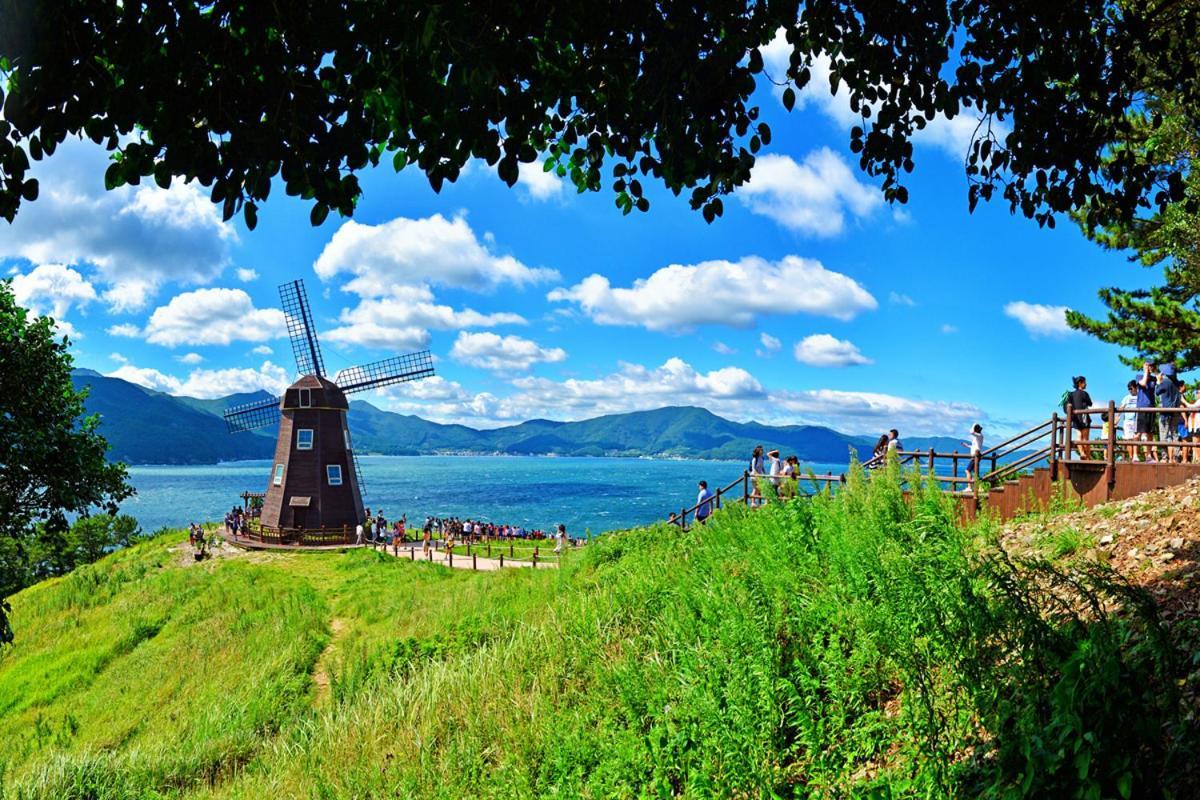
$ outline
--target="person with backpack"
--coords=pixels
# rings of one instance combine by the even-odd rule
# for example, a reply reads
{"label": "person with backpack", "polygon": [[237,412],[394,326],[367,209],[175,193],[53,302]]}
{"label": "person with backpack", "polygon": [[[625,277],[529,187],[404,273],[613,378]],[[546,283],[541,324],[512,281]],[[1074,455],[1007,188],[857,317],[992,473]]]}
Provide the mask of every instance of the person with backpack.
{"label": "person with backpack", "polygon": [[1069,406],[1072,412],[1070,416],[1070,423],[1078,438],[1077,449],[1080,459],[1086,460],[1090,458],[1090,451],[1088,443],[1090,436],[1090,415],[1078,411],[1092,408],[1092,400],[1086,389],[1087,381],[1085,376],[1076,376],[1072,378],[1073,389],[1067,395],[1063,403],[1064,414]]}

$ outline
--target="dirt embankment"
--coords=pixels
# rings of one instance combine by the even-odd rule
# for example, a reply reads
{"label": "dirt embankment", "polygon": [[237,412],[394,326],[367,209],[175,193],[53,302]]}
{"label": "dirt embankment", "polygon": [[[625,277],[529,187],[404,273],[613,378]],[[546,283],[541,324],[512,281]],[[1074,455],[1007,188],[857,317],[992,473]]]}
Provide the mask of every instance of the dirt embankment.
{"label": "dirt embankment", "polygon": [[1002,530],[1001,543],[1012,553],[1034,553],[1057,560],[1075,558],[1092,559],[1109,565],[1129,582],[1147,591],[1156,601],[1162,621],[1172,631],[1180,649],[1180,684],[1196,713],[1200,713],[1200,478],[1179,486],[1152,491],[1127,500],[1109,503],[1087,510],[1052,516],[1035,516],[1011,522]]}

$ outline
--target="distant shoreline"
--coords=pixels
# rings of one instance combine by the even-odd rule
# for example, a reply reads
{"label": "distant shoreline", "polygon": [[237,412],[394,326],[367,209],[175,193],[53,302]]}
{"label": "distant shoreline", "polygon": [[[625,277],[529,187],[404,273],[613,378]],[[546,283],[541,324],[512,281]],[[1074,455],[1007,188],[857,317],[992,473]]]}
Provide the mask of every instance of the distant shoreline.
{"label": "distant shoreline", "polygon": [[[518,454],[490,452],[452,452],[446,453],[398,454],[374,453],[359,453],[359,457],[418,458],[527,458],[573,460],[585,460],[606,459],[664,461],[678,462],[689,461],[712,463],[735,464],[748,463],[748,459],[717,459],[694,456],[594,455]],[[217,466],[259,463],[270,464],[272,459],[268,458],[252,458],[211,462],[188,462],[184,463],[140,462],[136,463],[124,462],[128,467],[194,467]],[[800,463],[822,463],[826,462],[805,462]]]}

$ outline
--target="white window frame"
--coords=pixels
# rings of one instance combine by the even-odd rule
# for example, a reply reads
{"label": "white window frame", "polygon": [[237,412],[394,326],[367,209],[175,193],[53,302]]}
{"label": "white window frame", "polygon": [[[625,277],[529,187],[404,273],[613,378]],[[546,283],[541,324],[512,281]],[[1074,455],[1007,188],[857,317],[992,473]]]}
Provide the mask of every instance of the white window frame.
{"label": "white window frame", "polygon": [[344,434],[345,450],[350,451],[351,449],[351,445],[349,432],[347,427],[342,430]]}
{"label": "white window frame", "polygon": [[[327,480],[330,486],[339,486],[343,485],[343,481],[342,468],[340,464],[326,464]],[[336,481],[335,478],[335,472],[336,474]]]}
{"label": "white window frame", "polygon": [[306,408],[311,407],[311,390],[306,388],[302,388],[298,390],[299,395],[298,402],[299,407]]}
{"label": "white window frame", "polygon": [[273,481],[273,486],[281,486],[283,482],[285,466],[283,463],[275,465]]}
{"label": "white window frame", "polygon": [[[313,429],[297,429],[297,437],[296,446],[298,450],[312,450],[314,445],[315,437]],[[308,438],[307,445],[304,444],[302,434],[308,434]]]}

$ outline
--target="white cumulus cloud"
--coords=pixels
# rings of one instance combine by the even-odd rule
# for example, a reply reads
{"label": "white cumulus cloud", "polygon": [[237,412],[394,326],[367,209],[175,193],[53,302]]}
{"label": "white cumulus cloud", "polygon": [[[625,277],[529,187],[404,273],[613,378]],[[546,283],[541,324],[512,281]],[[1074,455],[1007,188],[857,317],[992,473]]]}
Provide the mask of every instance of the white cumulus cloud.
{"label": "white cumulus cloud", "polygon": [[514,257],[496,253],[489,242],[480,240],[462,215],[451,219],[436,214],[422,219],[397,218],[377,226],[348,221],[341,226],[326,245],[314,265],[317,276],[327,281],[343,274],[351,277],[343,289],[367,298],[388,296],[397,284],[409,286],[440,285],[479,290],[492,289],[504,284],[522,286],[557,279],[555,270],[526,266]]}
{"label": "white cumulus cloud", "polygon": [[872,360],[863,355],[856,345],[846,340],[840,340],[829,334],[813,334],[795,344],[794,353],[796,360],[809,366],[824,367],[840,367],[872,364]]}
{"label": "white cumulus cloud", "polygon": [[399,412],[415,414],[438,421],[489,427],[535,418],[574,420],[602,415],[682,405],[699,406],[736,421],[755,420],[771,424],[822,424],[853,433],[876,433],[894,426],[909,434],[938,433],[987,417],[973,404],[915,399],[886,394],[825,389],[799,391],[778,387],[766,387],[748,371],[734,366],[702,373],[680,358],[671,358],[656,368],[624,362],[615,372],[591,379],[570,378],[562,380],[528,376],[511,380],[512,393],[470,392],[457,382],[435,379],[385,389],[385,405]]}
{"label": "white cumulus cloud", "polygon": [[435,303],[432,291],[425,286],[395,286],[387,297],[364,299],[354,309],[342,309],[338,327],[322,334],[322,338],[334,342],[380,349],[387,348],[418,348],[427,346],[430,339],[429,330],[458,330],[466,328],[483,328],[501,325],[523,325],[528,322],[524,317],[510,312],[483,313],[470,309],[455,309],[449,306]]}
{"label": "white cumulus cloud", "polygon": [[151,314],[142,333],[148,342],[171,347],[182,345],[227,345],[234,341],[264,341],[286,335],[285,316],[279,309],[256,309],[248,294],[241,289],[209,288],[179,294]]}
{"label": "white cumulus cloud", "polygon": [[451,351],[451,357],[465,364],[497,372],[524,372],[539,363],[556,363],[566,359],[566,351],[561,348],[545,348],[531,340],[512,335],[502,337],[492,332],[474,333],[460,332]]}
{"label": "white cumulus cloud", "polygon": [[201,363],[205,360],[200,354],[193,352],[189,352],[189,353],[176,357],[176,360],[183,364],[194,365]]}
{"label": "white cumulus cloud", "polygon": [[38,265],[51,264],[90,265],[95,272],[88,277],[103,287],[103,299],[117,312],[142,309],[161,286],[169,282],[200,285],[216,278],[229,262],[231,248],[237,238],[234,227],[222,221],[216,208],[195,184],[174,183],[167,191],[155,186],[124,187],[106,192],[102,177],[108,154],[92,144],[67,140],[52,158],[35,163],[32,173],[41,182],[38,201],[27,204],[0,238],[0,258],[21,258]]}
{"label": "white cumulus cloud", "polygon": [[248,268],[238,268],[236,272],[237,279],[242,282],[251,282],[259,278],[259,274],[256,270]]}
{"label": "white cumulus cloud", "polygon": [[554,172],[546,172],[541,161],[530,163],[520,163],[519,168],[518,184],[523,187],[531,199],[541,201],[562,198],[565,184]]}
{"label": "white cumulus cloud", "polygon": [[37,266],[27,273],[13,275],[11,285],[15,301],[38,315],[49,315],[60,321],[74,307],[82,308],[97,299],[97,294],[93,286],[76,270],[61,264],[50,263]]}
{"label": "white cumulus cloud", "polygon": [[1034,338],[1043,337],[1061,337],[1075,332],[1067,325],[1066,318],[1067,307],[1030,303],[1023,301],[1015,301],[1004,305],[1004,313],[1019,322]]}
{"label": "white cumulus cloud", "polygon": [[748,182],[737,191],[736,197],[754,213],[765,216],[794,231],[820,237],[834,236],[844,231],[847,215],[860,219],[868,216],[883,203],[881,192],[857,179],[856,174],[840,156],[828,148],[821,148],[810,153],[799,163],[787,155],[769,154],[758,157]]}
{"label": "white cumulus cloud", "polygon": [[153,390],[175,395],[206,399],[225,396],[233,393],[263,390],[279,395],[292,381],[286,370],[266,360],[259,368],[235,368],[211,370],[203,369],[192,371],[183,379],[154,369],[126,364],[115,370],[107,373],[108,377],[119,378]]}
{"label": "white cumulus cloud", "polygon": [[878,302],[861,284],[846,275],[826,269],[820,262],[788,255],[776,263],[757,257],[746,257],[737,262],[712,261],[694,265],[670,265],[626,288],[613,288],[607,277],[595,273],[571,288],[558,288],[548,294],[549,301],[574,302],[597,323],[608,325],[639,325],[654,331],[686,331],[703,324],[719,324],[737,327],[752,327],[758,317],[802,313],[850,320],[860,313],[877,308]]}

